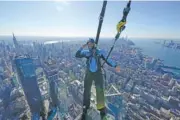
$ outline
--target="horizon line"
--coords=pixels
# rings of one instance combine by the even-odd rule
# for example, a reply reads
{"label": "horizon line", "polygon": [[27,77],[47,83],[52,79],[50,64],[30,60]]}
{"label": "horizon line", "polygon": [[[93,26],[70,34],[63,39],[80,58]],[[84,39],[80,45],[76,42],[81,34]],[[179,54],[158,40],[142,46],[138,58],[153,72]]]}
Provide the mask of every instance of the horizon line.
{"label": "horizon line", "polygon": [[[44,35],[15,35],[15,37],[46,37],[61,38],[95,38],[95,36],[56,36],[54,35],[55,36],[48,35],[50,36],[46,35],[42,36]],[[137,37],[133,36],[135,37],[131,36],[133,37],[128,37],[128,36],[127,34],[127,38],[140,39],[179,39],[180,41],[180,38],[166,38],[168,37],[164,38],[158,37],[160,38],[156,37]],[[0,37],[9,37],[13,35],[1,35],[0,33]],[[115,37],[107,36],[103,36],[101,37],[99,38],[113,38]],[[122,38],[126,38],[126,36],[121,36],[123,37],[119,37]]]}

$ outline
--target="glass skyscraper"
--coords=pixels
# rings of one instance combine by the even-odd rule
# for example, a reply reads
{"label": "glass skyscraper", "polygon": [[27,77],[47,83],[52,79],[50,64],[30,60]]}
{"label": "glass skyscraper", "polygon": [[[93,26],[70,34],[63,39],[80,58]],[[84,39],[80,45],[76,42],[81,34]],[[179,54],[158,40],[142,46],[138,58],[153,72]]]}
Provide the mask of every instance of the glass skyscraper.
{"label": "glass skyscraper", "polygon": [[17,59],[16,57],[14,61],[15,63],[17,72],[19,81],[20,81],[26,97],[32,113],[38,113],[40,112],[41,104],[41,96],[37,81],[37,79],[35,71],[35,67],[33,63],[33,59],[26,57],[17,57]]}

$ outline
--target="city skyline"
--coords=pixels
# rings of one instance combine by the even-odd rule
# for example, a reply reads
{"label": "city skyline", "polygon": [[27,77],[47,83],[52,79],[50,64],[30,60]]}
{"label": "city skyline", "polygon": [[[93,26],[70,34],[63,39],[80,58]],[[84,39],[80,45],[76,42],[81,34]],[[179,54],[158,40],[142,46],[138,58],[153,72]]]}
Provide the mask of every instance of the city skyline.
{"label": "city skyline", "polygon": [[[17,36],[45,36],[68,37],[95,37],[97,32],[98,20],[102,5],[102,1],[52,1],[30,1],[26,2],[20,1],[9,1],[5,2],[1,1],[0,8],[0,25],[1,23],[0,31],[0,35],[11,35],[13,31]],[[126,29],[122,34],[122,36],[126,36],[140,38],[180,38],[180,36],[178,33],[180,30],[179,26],[180,16],[178,13],[180,2],[169,2],[171,1],[162,2],[150,1],[152,2],[138,1],[132,1],[131,10],[127,19],[127,25]],[[114,37],[116,33],[116,24],[121,20],[122,16],[122,12],[128,1],[108,1],[104,20],[101,32],[101,37]]]}
{"label": "city skyline", "polygon": [[[81,50],[81,44],[78,39],[74,42],[65,42],[47,43],[44,41],[39,41],[33,40],[25,42],[16,40],[16,36],[10,38],[13,43],[5,42],[5,40],[0,42],[0,93],[0,119],[4,120],[9,119],[49,119],[47,120],[59,119],[80,120],[83,108],[83,92],[85,88],[84,83],[87,69],[89,69],[85,61],[76,57],[75,54]],[[164,120],[168,119],[175,120],[179,119],[180,115],[180,73],[179,54],[180,44],[171,42],[169,43],[160,43],[157,41],[144,41],[146,43],[145,47],[156,54],[153,55],[142,48],[144,46],[139,46],[137,42],[134,42],[128,39],[122,39],[113,51],[112,58],[121,68],[121,72],[116,72],[114,68],[104,66],[106,79],[104,79],[104,94],[106,98],[107,110],[107,117],[113,120],[136,119],[149,119]],[[90,102],[91,106],[86,115],[87,118],[99,120],[101,115],[98,111],[96,95],[97,95],[95,88],[97,88],[95,83],[92,87],[91,98]],[[106,41],[99,46],[102,50],[108,50],[110,41]],[[177,64],[170,65],[167,61]],[[139,42],[143,45],[143,40]],[[166,56],[166,58],[162,58],[162,56]]]}

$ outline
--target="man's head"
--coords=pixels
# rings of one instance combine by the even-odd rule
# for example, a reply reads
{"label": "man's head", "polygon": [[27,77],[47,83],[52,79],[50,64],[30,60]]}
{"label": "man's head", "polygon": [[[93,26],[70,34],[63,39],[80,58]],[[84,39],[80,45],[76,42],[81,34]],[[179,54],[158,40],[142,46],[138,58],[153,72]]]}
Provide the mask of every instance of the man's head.
{"label": "man's head", "polygon": [[91,49],[95,46],[95,42],[94,39],[90,38],[89,39],[87,42],[88,48]]}

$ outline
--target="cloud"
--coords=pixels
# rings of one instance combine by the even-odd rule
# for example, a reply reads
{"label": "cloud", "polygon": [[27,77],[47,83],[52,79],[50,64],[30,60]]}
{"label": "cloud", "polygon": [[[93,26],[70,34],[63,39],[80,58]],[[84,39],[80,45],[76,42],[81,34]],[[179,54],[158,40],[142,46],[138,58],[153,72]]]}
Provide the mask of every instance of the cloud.
{"label": "cloud", "polygon": [[64,10],[65,9],[61,6],[56,6],[56,10],[60,12]]}
{"label": "cloud", "polygon": [[58,12],[62,12],[66,7],[70,5],[70,2],[69,1],[61,0],[54,0],[55,5],[56,9]]}
{"label": "cloud", "polygon": [[69,6],[70,5],[70,1],[60,0],[54,0],[55,3],[61,5],[65,6]]}
{"label": "cloud", "polygon": [[70,5],[70,2],[68,1],[61,1],[62,4],[68,6]]}

